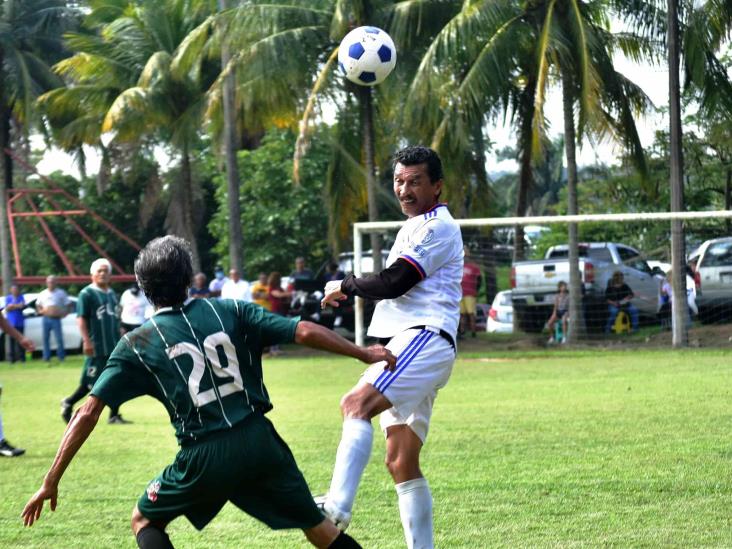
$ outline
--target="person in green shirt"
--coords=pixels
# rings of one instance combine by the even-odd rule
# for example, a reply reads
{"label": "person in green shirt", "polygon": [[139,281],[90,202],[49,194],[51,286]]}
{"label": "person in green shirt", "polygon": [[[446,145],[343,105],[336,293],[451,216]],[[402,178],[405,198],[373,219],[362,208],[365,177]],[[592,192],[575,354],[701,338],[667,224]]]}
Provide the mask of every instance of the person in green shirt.
{"label": "person in green shirt", "polygon": [[[120,329],[117,311],[117,297],[110,286],[111,264],[107,259],[99,258],[92,263],[90,269],[92,283],[83,288],[78,297],[77,304],[77,321],[82,337],[82,350],[86,356],[79,385],[72,395],[61,400],[61,415],[66,424],[70,421],[74,405],[89,393],[105,366],[120,337]],[[108,423],[113,424],[123,424],[130,423],[120,415],[118,406],[111,407]]]}
{"label": "person in green shirt", "polygon": [[292,342],[349,356],[370,364],[381,363],[386,370],[394,370],[396,358],[381,345],[360,348],[330,330],[313,323],[274,315],[257,305],[236,300],[186,299],[193,274],[189,247],[183,239],[169,236],[150,241],[135,260],[135,272],[140,286],[157,311],[150,320],[124,336],[116,346],[85,404],[75,413],[63,437],[55,459],[40,488],[25,506],[22,515],[26,527],[39,519],[45,500],[50,500],[51,510],[56,508],[59,481],[71,461],[94,428],[105,404],[113,407],[143,394],[159,400],[167,410],[181,448],[173,463],[152,480],[133,511],[132,528],[139,547],[145,549],[173,547],[164,529],[169,522],[183,514],[199,530],[212,520],[227,501],[274,529],[301,528],[313,546],[336,548],[361,547],[320,513],[289,449],[264,414],[273,408],[262,375],[261,350],[273,344]]}

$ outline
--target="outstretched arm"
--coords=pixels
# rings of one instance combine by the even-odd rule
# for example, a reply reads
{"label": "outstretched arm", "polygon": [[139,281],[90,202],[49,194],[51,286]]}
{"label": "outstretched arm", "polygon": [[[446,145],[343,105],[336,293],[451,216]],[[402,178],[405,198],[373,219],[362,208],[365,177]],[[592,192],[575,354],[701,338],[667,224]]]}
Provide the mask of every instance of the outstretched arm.
{"label": "outstretched arm", "polygon": [[369,364],[385,362],[385,368],[391,370],[395,367],[396,357],[387,349],[379,344],[365,348],[356,345],[334,332],[317,324],[307,321],[300,321],[297,326],[295,336],[295,342],[310,347],[352,357]]}
{"label": "outstretched arm", "polygon": [[92,395],[74,415],[63,436],[53,464],[45,476],[41,488],[33,495],[24,508],[22,514],[23,521],[25,526],[30,526],[40,517],[43,506],[45,500],[50,500],[51,511],[55,511],[57,502],[59,482],[66,469],[76,454],[93,430],[105,405],[103,401]]}

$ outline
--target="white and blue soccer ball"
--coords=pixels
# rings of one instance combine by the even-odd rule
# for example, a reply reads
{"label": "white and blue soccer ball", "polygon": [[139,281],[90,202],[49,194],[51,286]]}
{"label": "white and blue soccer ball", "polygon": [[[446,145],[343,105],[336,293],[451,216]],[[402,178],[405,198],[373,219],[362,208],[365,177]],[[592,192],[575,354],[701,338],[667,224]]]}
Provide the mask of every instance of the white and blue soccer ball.
{"label": "white and blue soccer ball", "polygon": [[394,68],[396,63],[396,51],[392,38],[384,31],[374,26],[363,26],[350,31],[341,41],[338,52],[338,58],[340,69],[349,80],[359,85],[366,86],[373,86],[383,81],[391,72]]}

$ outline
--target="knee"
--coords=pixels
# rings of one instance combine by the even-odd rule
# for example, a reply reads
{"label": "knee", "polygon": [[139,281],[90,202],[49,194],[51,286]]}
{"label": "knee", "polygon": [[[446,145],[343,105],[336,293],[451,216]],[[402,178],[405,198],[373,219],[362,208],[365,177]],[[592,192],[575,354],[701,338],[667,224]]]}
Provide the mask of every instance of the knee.
{"label": "knee", "polygon": [[137,536],[138,532],[147,526],[150,525],[150,521],[140,512],[136,505],[132,513],[131,522],[131,526],[133,534]]}
{"label": "knee", "polygon": [[411,460],[399,455],[391,455],[387,454],[384,463],[395,483],[399,483],[416,478],[422,477],[418,461]]}
{"label": "knee", "polygon": [[363,399],[357,394],[353,392],[349,392],[341,398],[340,405],[341,411],[344,418],[353,419],[363,419],[367,420],[371,419],[369,416],[368,411]]}

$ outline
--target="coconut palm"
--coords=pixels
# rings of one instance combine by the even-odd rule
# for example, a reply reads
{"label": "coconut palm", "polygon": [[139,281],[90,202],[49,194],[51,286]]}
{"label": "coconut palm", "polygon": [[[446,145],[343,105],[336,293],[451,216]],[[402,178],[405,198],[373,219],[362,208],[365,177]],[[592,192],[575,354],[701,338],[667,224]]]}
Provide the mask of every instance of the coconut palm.
{"label": "coconut palm", "polygon": [[219,73],[219,63],[201,66],[195,73],[179,74],[172,70],[173,53],[190,32],[208,16],[213,8],[211,2],[200,0],[168,0],[162,3],[152,0],[137,2],[118,0],[91,0],[91,10],[87,23],[93,32],[68,35],[68,43],[78,53],[56,65],[56,70],[68,80],[68,87],[50,92],[40,99],[60,146],[69,149],[78,149],[83,143],[106,149],[102,144],[103,134],[109,146],[123,147],[127,144],[156,144],[168,147],[171,154],[179,160],[180,176],[171,190],[166,227],[191,242],[195,265],[198,269],[199,256],[196,241],[199,192],[193,180],[191,155],[200,138],[200,129],[206,106],[206,92]]}
{"label": "coconut palm", "polygon": [[[63,32],[76,23],[75,13],[66,7],[62,0],[1,0],[0,5],[0,158],[2,162],[0,182],[0,211],[5,212],[6,189],[12,186],[13,173],[12,158],[5,153],[5,148],[12,148],[14,139],[22,139],[37,120],[33,108],[35,100],[40,93],[63,84],[49,66],[66,54],[61,40]],[[11,279],[10,251],[9,246],[7,220],[4,214],[0,216],[0,258],[3,290],[7,292]]]}

